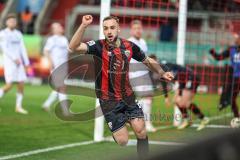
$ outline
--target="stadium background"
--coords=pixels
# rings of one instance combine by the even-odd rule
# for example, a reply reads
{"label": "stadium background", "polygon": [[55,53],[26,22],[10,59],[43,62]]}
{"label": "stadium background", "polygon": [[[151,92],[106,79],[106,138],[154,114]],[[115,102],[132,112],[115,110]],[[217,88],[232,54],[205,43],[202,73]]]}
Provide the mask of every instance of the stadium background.
{"label": "stadium background", "polygon": [[[51,23],[57,21],[66,27],[66,35],[69,39],[80,23],[82,15],[91,13],[94,17],[94,22],[86,32],[84,41],[86,41],[99,38],[100,0],[53,0],[2,0],[0,9],[1,13],[0,22],[2,28],[7,13],[14,12],[19,15],[19,29],[22,29],[21,14],[28,5],[33,15],[33,20],[24,35],[24,39],[31,62],[31,67],[28,71],[29,78],[29,82],[26,87],[24,104],[30,111],[30,115],[24,116],[15,114],[13,107],[14,92],[13,91],[4,98],[0,100],[0,159],[5,156],[18,154],[39,149],[62,145],[80,143],[73,147],[67,147],[61,150],[45,151],[18,159],[77,159],[80,157],[83,159],[115,159],[115,157],[124,157],[128,155],[134,154],[134,148],[130,145],[127,149],[121,148],[112,143],[107,142],[95,143],[91,141],[93,139],[94,121],[84,122],[63,122],[57,119],[54,114],[47,114],[41,110],[41,105],[51,89],[47,84],[47,80],[49,73],[49,68],[46,59],[42,57],[42,49],[46,39],[49,34],[49,28]],[[207,129],[200,133],[196,132],[194,127],[182,131],[178,131],[171,126],[173,109],[165,107],[163,98],[162,96],[154,97],[154,113],[158,115],[164,115],[159,119],[154,120],[154,124],[159,127],[159,132],[150,134],[150,138],[153,142],[152,148],[158,152],[165,153],[177,148],[183,144],[197,141],[229,130],[229,125],[231,117],[230,108],[220,113],[216,107],[218,103],[222,85],[224,84],[227,74],[225,70],[225,65],[229,64],[229,60],[218,62],[213,59],[208,53],[210,48],[216,48],[219,52],[228,46],[233,44],[233,34],[239,32],[240,22],[240,2],[237,0],[201,0],[193,1],[189,0],[188,4],[185,53],[185,65],[193,68],[202,78],[199,94],[196,96],[196,100],[202,108],[205,114],[212,118],[211,125]],[[178,16],[179,4],[178,0],[112,0],[111,7],[111,13],[120,17],[121,27],[121,36],[125,38],[129,38],[129,24],[131,20],[136,19],[142,20],[144,27],[144,38],[147,42],[149,49],[149,54],[156,54],[161,61],[176,62],[178,26]],[[95,105],[95,99],[81,96],[70,96],[74,103],[72,110],[78,112],[83,112],[93,108]],[[3,77],[3,68],[0,66],[0,76]],[[104,131],[106,136],[111,135],[106,128]],[[0,54],[0,65],[2,64],[2,54]],[[88,142],[91,144],[80,145]],[[109,154],[105,153],[108,150]]]}

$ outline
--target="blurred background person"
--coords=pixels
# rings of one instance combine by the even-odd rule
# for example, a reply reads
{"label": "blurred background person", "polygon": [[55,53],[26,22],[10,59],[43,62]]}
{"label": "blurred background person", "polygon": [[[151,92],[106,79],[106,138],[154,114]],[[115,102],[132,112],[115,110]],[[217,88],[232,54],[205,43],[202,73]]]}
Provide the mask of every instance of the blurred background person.
{"label": "blurred background person", "polygon": [[24,109],[23,110],[22,104],[24,89],[24,83],[27,79],[26,73],[25,71],[25,67],[29,66],[29,61],[23,39],[22,33],[18,30],[16,29],[17,25],[17,19],[15,14],[9,14],[6,20],[6,28],[0,31],[0,46],[4,56],[4,75],[6,84],[1,88],[0,89],[0,97],[4,97],[2,96],[7,93],[12,87],[13,83],[17,83],[16,105],[16,112],[24,114],[25,114],[29,113]]}
{"label": "blurred background person", "polygon": [[[230,98],[229,96],[225,98],[227,102],[228,97],[229,98],[231,99],[231,107],[235,118],[239,118],[240,117],[239,110],[237,103],[237,99],[240,89],[240,34],[238,33],[239,34],[234,34],[235,41],[235,45],[229,47],[224,51],[219,54],[217,53],[215,49],[212,48],[209,52],[213,56],[215,60],[219,61],[230,58],[232,70],[232,75],[225,75],[229,77],[233,76],[232,77],[232,80],[228,83],[231,84],[226,87],[226,91],[229,92],[225,95],[230,95]],[[220,104],[219,108],[222,109],[226,107],[228,103],[225,105],[220,102]]]}
{"label": "blurred background person", "polygon": [[[161,67],[166,71],[172,71],[175,76],[174,81],[177,81],[179,85],[178,86],[177,90],[175,91],[175,95],[173,99],[174,102],[178,107],[181,112],[183,120],[178,129],[184,129],[190,126],[191,124],[191,120],[189,116],[188,111],[189,110],[195,114],[201,121],[199,127],[198,125],[197,131],[204,129],[209,122],[210,120],[203,113],[200,108],[194,101],[195,94],[197,93],[197,89],[201,81],[199,76],[191,69],[187,67],[183,67],[183,66],[172,63],[166,63]],[[166,88],[167,86],[164,81],[159,81],[162,83],[163,91],[163,92],[165,96],[165,102],[167,106],[170,106],[171,102],[167,91],[168,89]],[[158,58],[154,55],[150,55],[150,57],[156,60]]]}
{"label": "blurred background person", "polygon": [[[139,102],[143,109],[144,114],[146,123],[146,130],[149,132],[155,132],[156,130],[152,124],[151,119],[152,99],[153,93],[153,89],[152,80],[151,80],[149,71],[145,66],[144,64],[140,63],[133,59],[131,59],[130,64],[130,73],[129,71],[130,82],[133,87],[133,89],[136,94],[139,98]],[[133,20],[131,23],[131,36],[129,40],[139,46],[142,51],[147,54],[148,50],[148,49],[147,45],[145,41],[142,37],[143,28],[142,26],[142,22],[139,20]]]}
{"label": "blurred background person", "polygon": [[[67,74],[68,70],[67,63],[66,63],[68,59],[68,42],[67,38],[62,34],[64,34],[64,30],[63,26],[59,23],[56,22],[51,24],[51,29],[52,35],[48,38],[46,43],[44,47],[44,56],[46,56],[50,64],[51,72],[52,72],[56,69],[61,66],[61,73],[63,76]],[[65,100],[67,99],[67,95],[61,92],[66,92],[62,89],[60,94],[56,91],[52,91],[47,99],[42,106],[42,107],[45,111],[49,111],[51,106],[56,99],[58,98],[60,102]],[[60,80],[57,74],[57,77],[53,79],[53,83],[60,83],[57,81],[62,81]],[[66,114],[68,112],[64,110],[63,110]]]}
{"label": "blurred background person", "polygon": [[30,10],[29,6],[27,6],[24,11],[24,12],[21,13],[21,20],[22,28],[22,32],[26,34],[29,33],[29,28],[32,22],[33,18],[33,14]]}

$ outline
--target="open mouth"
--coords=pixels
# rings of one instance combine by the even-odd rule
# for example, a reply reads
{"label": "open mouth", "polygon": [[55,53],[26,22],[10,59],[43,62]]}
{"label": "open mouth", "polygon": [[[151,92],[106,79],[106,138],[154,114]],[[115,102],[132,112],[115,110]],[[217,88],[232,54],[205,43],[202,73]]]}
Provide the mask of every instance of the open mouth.
{"label": "open mouth", "polygon": [[111,35],[107,37],[109,38],[108,39],[111,41],[113,40],[113,36]]}

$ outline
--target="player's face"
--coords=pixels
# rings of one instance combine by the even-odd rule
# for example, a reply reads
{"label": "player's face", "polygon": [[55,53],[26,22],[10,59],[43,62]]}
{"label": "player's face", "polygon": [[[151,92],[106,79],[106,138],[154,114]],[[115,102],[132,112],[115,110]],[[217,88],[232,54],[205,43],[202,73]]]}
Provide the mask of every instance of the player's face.
{"label": "player's face", "polygon": [[143,36],[142,35],[143,29],[141,24],[133,24],[131,27],[131,35],[136,38],[139,39]]}
{"label": "player's face", "polygon": [[119,24],[115,21],[117,20],[111,19],[109,20],[107,20],[103,22],[103,31],[104,35],[108,42],[112,42],[118,37],[118,33],[120,32],[119,28]]}
{"label": "player's face", "polygon": [[64,29],[62,25],[58,23],[54,23],[53,25],[52,23],[52,28],[53,34],[62,35],[64,33]]}
{"label": "player's face", "polygon": [[17,22],[15,18],[9,18],[8,20],[7,18],[6,25],[7,27],[11,29],[15,29],[17,25]]}

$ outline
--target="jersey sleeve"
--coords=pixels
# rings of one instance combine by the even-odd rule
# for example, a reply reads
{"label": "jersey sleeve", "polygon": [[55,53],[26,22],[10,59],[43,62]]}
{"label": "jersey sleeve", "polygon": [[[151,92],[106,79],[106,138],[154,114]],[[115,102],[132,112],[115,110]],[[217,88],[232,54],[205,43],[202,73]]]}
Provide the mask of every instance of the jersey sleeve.
{"label": "jersey sleeve", "polygon": [[88,49],[87,50],[87,54],[96,55],[98,55],[99,50],[98,49],[99,45],[99,41],[96,41],[92,40],[87,42],[86,43]]}
{"label": "jersey sleeve", "polygon": [[133,55],[132,53],[132,58],[140,62],[142,62],[146,59],[146,55],[145,54],[136,44],[132,43],[132,49]]}
{"label": "jersey sleeve", "polygon": [[52,50],[54,46],[54,41],[53,43],[52,39],[48,38],[44,47],[44,50],[47,51],[51,52],[51,50]]}
{"label": "jersey sleeve", "polygon": [[2,31],[0,31],[0,51],[3,50],[3,44],[2,46],[4,38],[3,35]]}

